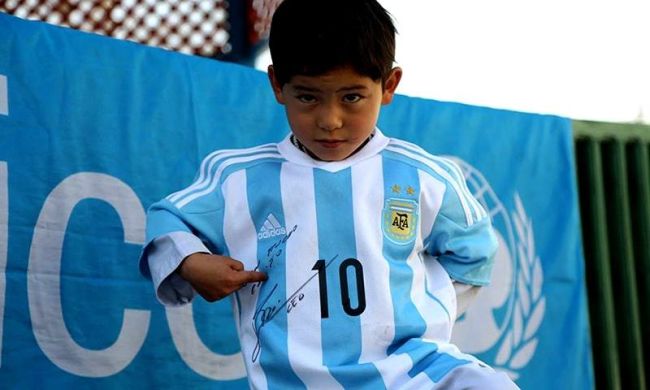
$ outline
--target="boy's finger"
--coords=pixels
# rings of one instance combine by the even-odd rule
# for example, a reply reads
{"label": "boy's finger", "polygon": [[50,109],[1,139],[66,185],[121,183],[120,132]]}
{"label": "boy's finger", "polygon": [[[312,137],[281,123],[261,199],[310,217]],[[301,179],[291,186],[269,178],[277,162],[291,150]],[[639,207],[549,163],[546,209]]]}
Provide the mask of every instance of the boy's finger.
{"label": "boy's finger", "polygon": [[259,282],[266,281],[268,277],[265,273],[257,271],[242,271],[239,273],[242,277],[242,284],[254,282]]}
{"label": "boy's finger", "polygon": [[240,261],[230,258],[226,258],[222,261],[225,261],[233,270],[238,271],[243,271],[244,269],[244,265]]}

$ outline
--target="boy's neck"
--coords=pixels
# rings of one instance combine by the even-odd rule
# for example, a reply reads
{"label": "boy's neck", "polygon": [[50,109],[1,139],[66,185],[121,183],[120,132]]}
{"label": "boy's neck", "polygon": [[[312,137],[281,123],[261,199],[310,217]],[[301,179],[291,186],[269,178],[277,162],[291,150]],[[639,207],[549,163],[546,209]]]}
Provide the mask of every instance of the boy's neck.
{"label": "boy's neck", "polygon": [[[319,161],[324,161],[314,154],[308,149],[292,134],[290,136],[290,142],[297,148],[304,153],[308,155],[313,159]],[[360,150],[375,136],[374,130],[365,141],[356,149],[348,156],[345,158],[348,158],[356,153]]]}

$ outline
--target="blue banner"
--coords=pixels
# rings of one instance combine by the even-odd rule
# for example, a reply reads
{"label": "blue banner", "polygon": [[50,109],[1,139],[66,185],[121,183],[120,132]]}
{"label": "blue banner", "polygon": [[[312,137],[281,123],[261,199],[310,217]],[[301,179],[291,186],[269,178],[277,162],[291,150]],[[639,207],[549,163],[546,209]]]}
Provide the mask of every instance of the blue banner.
{"label": "blue banner", "polygon": [[[246,147],[280,140],[289,132],[282,107],[276,104],[264,73],[240,66],[174,53],[0,14],[0,388],[18,388],[76,386],[99,388],[132,387],[245,389],[247,384],[228,299],[211,305],[200,299],[183,308],[166,309],[155,300],[151,283],[138,273],[137,260],[144,237],[145,210],[151,203],[190,183],[203,156],[218,148]],[[379,126],[386,134],[417,143],[431,152],[454,157],[463,168],[471,190],[491,212],[500,240],[492,286],[485,288],[454,328],[454,342],[499,369],[508,372],[523,389],[594,388],[570,121],[566,118],[522,113],[399,96],[381,114]]]}

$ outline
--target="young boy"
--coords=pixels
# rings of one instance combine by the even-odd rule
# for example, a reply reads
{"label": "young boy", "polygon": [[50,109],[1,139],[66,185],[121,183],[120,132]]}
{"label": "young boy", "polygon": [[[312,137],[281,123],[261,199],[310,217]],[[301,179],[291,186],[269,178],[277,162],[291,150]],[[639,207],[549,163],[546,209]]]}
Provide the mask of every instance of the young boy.
{"label": "young boy", "polygon": [[285,107],[292,133],[281,142],[242,150],[217,151],[204,159],[195,183],[153,205],[148,213],[147,242],[141,261],[142,273],[151,275],[159,301],[172,306],[190,302],[197,293],[210,302],[232,294],[235,317],[251,387],[258,389],[402,389],[463,388],[500,389],[517,388],[509,379],[470,356],[461,353],[449,341],[457,310],[455,286],[480,286],[488,284],[496,242],[487,213],[469,193],[459,168],[449,161],[429,154],[412,144],[386,137],[375,127],[381,105],[390,103],[403,71],[393,67],[395,29],[387,12],[374,0],[284,0],[273,17],[269,44],[273,62],[267,71],[277,101]]}

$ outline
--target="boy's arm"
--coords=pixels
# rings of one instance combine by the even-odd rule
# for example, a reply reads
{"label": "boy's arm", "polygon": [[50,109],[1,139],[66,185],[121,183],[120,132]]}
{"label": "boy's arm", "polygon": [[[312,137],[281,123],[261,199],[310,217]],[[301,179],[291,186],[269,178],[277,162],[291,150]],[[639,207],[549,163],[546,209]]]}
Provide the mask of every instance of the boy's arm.
{"label": "boy's arm", "polygon": [[468,308],[476,298],[482,286],[489,284],[493,265],[493,257],[497,247],[497,240],[488,216],[470,226],[463,226],[462,222],[456,222],[443,215],[439,215],[433,230],[438,233],[431,241],[427,251],[431,254],[437,256],[440,263],[450,276],[453,281],[457,305],[456,318],[460,317]]}
{"label": "boy's arm", "polygon": [[154,239],[149,249],[148,261],[152,279],[158,300],[164,304],[172,306],[189,303],[197,293],[210,302],[220,299],[239,289],[248,283],[266,280],[266,274],[255,271],[245,271],[241,262],[225,256],[212,255],[198,238],[184,232],[175,232],[164,236]]}
{"label": "boy's arm", "polygon": [[425,240],[427,252],[436,257],[440,263],[454,281],[475,286],[484,286],[489,284],[493,265],[493,258],[497,248],[497,239],[489,215],[476,199],[472,195],[467,187],[461,170],[456,164],[449,160],[441,159],[449,174],[444,178],[446,182],[444,191],[439,208],[429,235]]}
{"label": "boy's arm", "polygon": [[194,253],[184,259],[179,267],[177,272],[180,277],[190,283],[195,290],[205,299],[210,302],[218,300],[240,289],[249,283],[261,282],[267,279],[266,274],[256,271],[248,271],[244,270],[243,263],[239,261],[226,256],[222,256],[205,253]]}
{"label": "boy's arm", "polygon": [[480,291],[481,287],[454,281],[453,284],[456,296],[457,305],[456,318],[460,317],[467,309],[475,299]]}
{"label": "boy's arm", "polygon": [[185,215],[168,201],[164,200],[150,207],[147,216],[147,242],[140,257],[140,269],[142,274],[152,279],[157,298],[162,303],[168,305],[180,305],[190,302],[197,292],[208,301],[217,300],[237,290],[247,283],[266,280],[265,274],[254,271],[244,271],[242,263],[228,257],[210,254],[210,251],[198,236],[200,234],[217,249],[213,240],[218,239],[217,223],[219,210],[198,214]]}
{"label": "boy's arm", "polygon": [[167,305],[180,305],[190,302],[194,297],[196,292],[192,286],[176,272],[186,257],[194,253],[209,251],[198,238],[187,232],[176,231],[153,239],[143,252],[141,265],[151,277],[156,295],[160,302]]}
{"label": "boy's arm", "polygon": [[427,250],[432,256],[437,256],[439,261],[453,280],[466,284],[477,286],[484,286],[489,284],[493,265],[493,259],[497,246],[497,239],[488,216],[468,226],[441,213],[436,220],[431,239]]}

